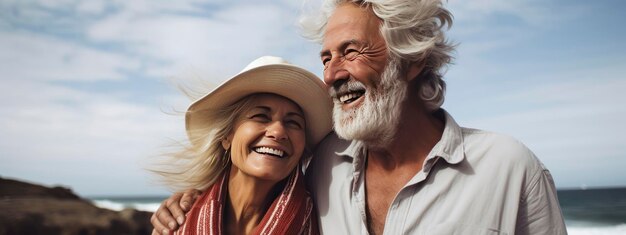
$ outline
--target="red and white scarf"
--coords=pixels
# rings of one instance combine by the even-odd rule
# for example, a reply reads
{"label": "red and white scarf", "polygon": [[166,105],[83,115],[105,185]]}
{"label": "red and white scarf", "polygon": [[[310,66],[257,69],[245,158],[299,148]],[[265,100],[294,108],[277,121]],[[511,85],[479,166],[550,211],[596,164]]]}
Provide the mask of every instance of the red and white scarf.
{"label": "red and white scarf", "polygon": [[[304,187],[304,183],[299,169],[296,169],[290,176],[283,190],[273,202],[256,229],[251,233],[256,235],[285,234],[303,234],[307,235],[318,234],[318,229],[317,218],[314,211],[312,199]],[[187,214],[185,222],[174,234],[193,235],[219,235],[224,234],[223,224],[223,210],[226,200],[225,195],[227,191],[228,183],[228,169],[222,175],[220,179],[201,195]]]}

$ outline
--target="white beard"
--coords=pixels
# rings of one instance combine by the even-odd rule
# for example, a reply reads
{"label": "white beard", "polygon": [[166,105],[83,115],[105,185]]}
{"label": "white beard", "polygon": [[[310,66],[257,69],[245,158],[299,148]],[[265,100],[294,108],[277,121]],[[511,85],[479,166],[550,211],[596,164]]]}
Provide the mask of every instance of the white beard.
{"label": "white beard", "polygon": [[[382,74],[380,82],[376,88],[372,87],[368,88],[364,95],[364,99],[361,105],[347,110],[343,110],[338,99],[334,99],[334,104],[333,119],[335,131],[340,138],[351,140],[357,140],[365,142],[369,147],[386,147],[393,139],[399,126],[399,122],[402,109],[402,102],[406,99],[408,87],[408,82],[398,76],[402,73],[400,67],[391,57]],[[346,83],[359,83],[359,82],[351,80]]]}

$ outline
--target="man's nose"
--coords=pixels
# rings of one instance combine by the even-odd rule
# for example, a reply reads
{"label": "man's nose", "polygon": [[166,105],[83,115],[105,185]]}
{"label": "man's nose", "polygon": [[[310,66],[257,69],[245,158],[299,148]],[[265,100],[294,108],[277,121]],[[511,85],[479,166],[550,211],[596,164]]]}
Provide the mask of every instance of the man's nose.
{"label": "man's nose", "polygon": [[324,83],[328,85],[329,86],[331,86],[340,80],[349,79],[350,75],[348,71],[344,68],[344,63],[340,57],[334,57],[329,62],[328,60],[327,65],[324,71]]}

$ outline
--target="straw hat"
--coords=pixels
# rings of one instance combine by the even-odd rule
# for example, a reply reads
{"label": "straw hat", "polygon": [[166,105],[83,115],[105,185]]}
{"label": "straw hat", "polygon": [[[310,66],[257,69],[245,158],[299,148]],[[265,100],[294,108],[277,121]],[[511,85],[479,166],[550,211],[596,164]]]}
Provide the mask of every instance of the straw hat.
{"label": "straw hat", "polygon": [[204,127],[213,121],[198,111],[219,109],[231,105],[245,96],[257,93],[271,93],[283,96],[298,104],[303,111],[306,119],[306,131],[307,145],[313,147],[332,130],[332,102],[323,82],[314,74],[302,68],[290,64],[282,58],[270,56],[263,56],[253,61],[239,73],[226,81],[208,94],[192,103],[186,113],[186,128],[189,139],[193,142],[199,138],[197,130]]}

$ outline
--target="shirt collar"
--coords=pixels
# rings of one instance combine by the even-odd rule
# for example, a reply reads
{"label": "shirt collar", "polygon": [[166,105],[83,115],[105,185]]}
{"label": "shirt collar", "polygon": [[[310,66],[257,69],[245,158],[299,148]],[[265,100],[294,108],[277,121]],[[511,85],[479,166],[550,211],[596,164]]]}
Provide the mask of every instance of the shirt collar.
{"label": "shirt collar", "polygon": [[438,112],[442,112],[444,117],[445,123],[444,131],[440,140],[433,148],[429,154],[427,160],[431,158],[439,157],[443,159],[450,164],[456,164],[462,161],[465,156],[464,151],[464,147],[462,129],[456,122],[448,112],[441,108]]}
{"label": "shirt collar", "polygon": [[346,156],[352,158],[354,158],[360,156],[359,153],[360,153],[364,154],[366,150],[363,142],[356,140],[352,140],[347,148],[342,151],[334,152],[339,156]]}
{"label": "shirt collar", "polygon": [[[462,129],[455,121],[448,112],[441,108],[438,112],[442,112],[444,117],[445,123],[444,131],[440,140],[433,148],[427,157],[426,162],[439,157],[443,159],[450,164],[456,164],[462,161],[465,157],[464,153]],[[364,143],[356,140],[352,140],[349,146],[342,151],[335,152],[339,156],[345,156],[353,158],[364,156],[366,151]]]}

